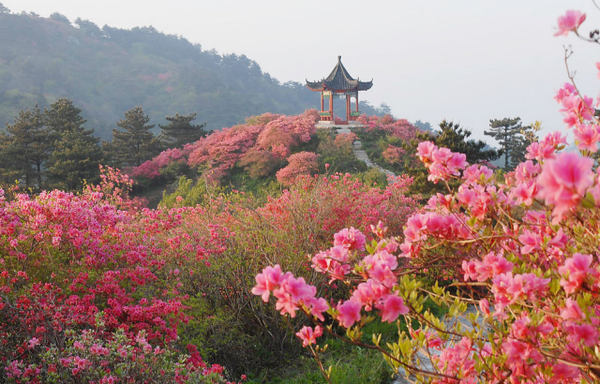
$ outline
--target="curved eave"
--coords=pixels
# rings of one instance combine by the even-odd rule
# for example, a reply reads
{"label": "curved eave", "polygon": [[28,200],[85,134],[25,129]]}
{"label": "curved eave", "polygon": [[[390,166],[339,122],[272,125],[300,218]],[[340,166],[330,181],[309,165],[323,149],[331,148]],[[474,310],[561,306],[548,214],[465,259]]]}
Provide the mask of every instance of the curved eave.
{"label": "curved eave", "polygon": [[370,89],[373,85],[373,81],[372,80],[368,82],[359,82],[358,89],[360,91],[365,91]]}
{"label": "curved eave", "polygon": [[323,82],[311,82],[307,80],[306,81],[306,85],[310,90],[315,91],[322,91],[324,90],[324,86]]}

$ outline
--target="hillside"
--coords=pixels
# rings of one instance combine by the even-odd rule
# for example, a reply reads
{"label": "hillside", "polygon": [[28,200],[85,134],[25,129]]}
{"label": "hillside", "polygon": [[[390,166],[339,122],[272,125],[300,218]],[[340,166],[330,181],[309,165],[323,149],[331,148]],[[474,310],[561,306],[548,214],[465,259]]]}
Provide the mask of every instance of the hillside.
{"label": "hillside", "polygon": [[[164,34],[151,27],[134,28],[130,30],[119,29],[106,26],[100,28],[92,22],[78,19],[72,23],[64,16],[57,14],[44,18],[35,15],[0,13],[0,128],[11,122],[20,109],[28,109],[37,104],[44,108],[60,97],[67,97],[83,110],[89,128],[94,128],[98,136],[110,141],[112,128],[128,109],[141,105],[154,123],[164,123],[167,115],[197,112],[199,123],[207,123],[207,129],[219,129],[243,122],[245,118],[266,112],[296,114],[317,106],[319,97],[301,84],[293,82],[281,83],[263,71],[257,63],[242,55],[221,55],[214,51],[206,51],[182,37]],[[361,107],[364,113],[373,114],[379,112],[365,104]]]}

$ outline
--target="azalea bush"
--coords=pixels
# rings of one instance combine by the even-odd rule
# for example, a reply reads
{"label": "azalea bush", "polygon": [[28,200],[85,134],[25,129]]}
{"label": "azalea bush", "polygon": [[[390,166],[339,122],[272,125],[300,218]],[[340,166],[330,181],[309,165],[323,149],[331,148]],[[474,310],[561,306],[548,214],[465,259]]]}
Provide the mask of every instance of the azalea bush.
{"label": "azalea bush", "polygon": [[418,139],[424,133],[405,119],[396,119],[389,115],[381,117],[373,116],[360,116],[359,121],[363,127],[353,128],[361,142],[363,147],[372,161],[386,169],[390,170],[399,174],[405,172],[418,161],[412,152],[404,150],[404,146],[413,141]]}
{"label": "azalea bush", "polygon": [[[371,241],[363,231],[347,228],[334,235],[333,247],[315,254],[311,260],[311,269],[328,277],[332,289],[325,293],[296,273],[288,272],[278,264],[268,267],[258,274],[252,292],[267,302],[274,296],[276,311],[295,319],[299,314],[314,324],[301,328],[296,335],[318,360],[323,348],[318,342],[325,334],[365,348],[377,350],[396,372],[415,382],[446,383],[594,383],[600,381],[600,357],[598,350],[600,331],[600,265],[598,257],[600,225],[600,176],[593,159],[600,137],[600,125],[595,115],[593,99],[581,94],[573,82],[562,87],[556,96],[567,127],[572,128],[579,153],[563,151],[567,138],[557,131],[527,147],[527,159],[499,181],[485,165],[468,165],[464,155],[425,141],[418,145],[417,154],[428,170],[428,181],[448,186],[448,192],[432,196],[424,208],[410,217],[401,233],[380,224],[371,228]],[[398,338],[383,344],[380,335],[374,335],[369,343],[362,338],[365,325],[373,322],[398,323]],[[577,33],[586,15],[570,10],[559,19],[558,35]],[[428,298],[448,307],[448,319],[439,319],[423,306]],[[426,284],[420,277],[428,271],[437,271],[440,283]],[[333,285],[344,286],[345,298],[336,297]],[[400,329],[400,322],[411,325],[406,331]],[[325,378],[329,380],[328,368],[321,366]],[[592,32],[591,39],[597,42],[598,32]],[[444,277],[453,284],[442,284]]]}
{"label": "azalea bush", "polygon": [[258,204],[253,196],[240,192],[229,193],[206,190],[199,196],[191,190],[199,207],[177,207],[177,200],[183,205],[190,201],[186,195],[175,199],[175,208],[183,211],[202,210],[205,224],[218,225],[224,233],[220,235],[224,242],[225,249],[218,256],[209,258],[210,267],[195,269],[193,277],[183,273],[179,276],[183,285],[179,290],[190,295],[191,322],[179,325],[181,337],[198,345],[202,355],[227,366],[234,374],[254,370],[276,368],[300,352],[293,342],[293,328],[277,312],[261,305],[250,293],[256,275],[266,263],[277,263],[294,272],[304,274],[309,282],[327,290],[326,277],[319,274],[311,273],[306,256],[325,246],[338,228],[345,226],[368,228],[370,224],[385,220],[398,231],[403,226],[407,218],[418,206],[413,198],[405,196],[411,182],[409,178],[392,178],[387,188],[381,189],[364,185],[352,175],[331,174],[300,177],[296,183],[278,197],[271,197],[266,204]]}
{"label": "azalea bush", "polygon": [[[147,345],[169,354],[168,361],[185,361],[181,369],[186,369],[186,346],[179,343],[178,326],[190,320],[185,303],[187,295],[181,291],[180,273],[190,273],[188,259],[195,259],[194,268],[207,268],[204,260],[222,252],[226,232],[214,227],[201,227],[193,232],[185,223],[192,224],[201,212],[159,211],[142,208],[139,202],[128,198],[127,192],[131,187],[131,180],[114,169],[102,168],[102,184],[86,187],[80,195],[59,191],[43,192],[34,197],[17,193],[12,201],[6,201],[0,192],[0,349],[0,381],[12,379],[18,382],[47,380],[54,374],[47,350],[72,361],[62,367],[71,373],[67,381],[82,382],[108,371],[89,362],[87,357],[69,352],[70,342],[92,331],[96,342],[110,343],[117,331],[123,333],[122,345],[131,344],[142,334]],[[160,369],[148,375],[161,375]],[[81,364],[72,363],[77,355]]]}

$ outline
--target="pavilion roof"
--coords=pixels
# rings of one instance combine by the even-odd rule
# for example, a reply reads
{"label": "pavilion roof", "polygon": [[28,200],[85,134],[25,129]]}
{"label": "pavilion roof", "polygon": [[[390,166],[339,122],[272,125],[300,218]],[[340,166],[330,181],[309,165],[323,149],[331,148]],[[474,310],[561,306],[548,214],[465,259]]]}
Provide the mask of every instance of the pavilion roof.
{"label": "pavilion roof", "polygon": [[313,82],[306,80],[307,85],[311,90],[316,91],[330,90],[335,91],[348,91],[353,90],[362,91],[370,89],[373,85],[373,81],[365,82],[352,78],[341,62],[341,56],[338,56],[338,62],[328,77],[319,81],[313,81]]}

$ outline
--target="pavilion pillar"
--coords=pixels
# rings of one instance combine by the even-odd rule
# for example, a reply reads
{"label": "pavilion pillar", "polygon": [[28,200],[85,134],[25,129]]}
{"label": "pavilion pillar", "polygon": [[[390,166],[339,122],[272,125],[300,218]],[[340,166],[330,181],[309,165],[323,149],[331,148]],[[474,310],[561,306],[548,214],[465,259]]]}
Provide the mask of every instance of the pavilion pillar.
{"label": "pavilion pillar", "polygon": [[348,94],[346,94],[346,121],[350,121],[351,119],[351,104],[350,97],[352,97]]}
{"label": "pavilion pillar", "polygon": [[331,116],[331,120],[333,121],[333,90],[329,95],[329,112]]}
{"label": "pavilion pillar", "polygon": [[355,100],[356,104],[355,108],[357,113],[358,111],[359,113],[359,107],[358,92],[356,92]]}
{"label": "pavilion pillar", "polygon": [[324,97],[323,92],[320,93],[321,97],[321,107],[320,111],[323,111],[324,109]]}

